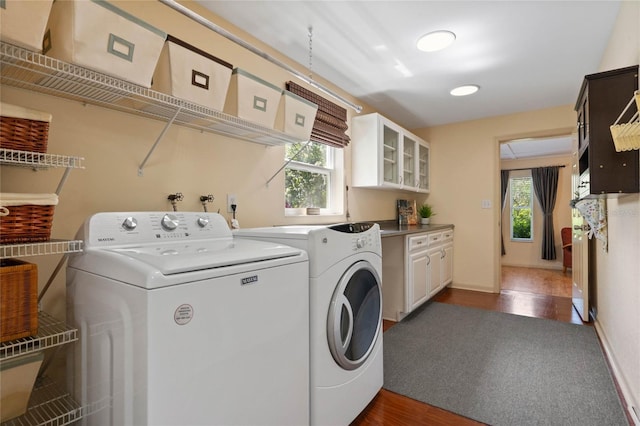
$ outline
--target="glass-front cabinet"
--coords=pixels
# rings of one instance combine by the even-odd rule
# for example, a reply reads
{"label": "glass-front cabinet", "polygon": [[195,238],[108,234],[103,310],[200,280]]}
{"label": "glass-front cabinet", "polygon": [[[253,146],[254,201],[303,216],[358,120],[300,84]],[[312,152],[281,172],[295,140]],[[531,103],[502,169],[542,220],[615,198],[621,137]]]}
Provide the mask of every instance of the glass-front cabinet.
{"label": "glass-front cabinet", "polygon": [[353,174],[352,183],[354,187],[363,187],[402,190],[417,192],[429,192],[429,144],[381,115],[376,113],[355,117],[352,121],[352,170]]}
{"label": "glass-front cabinet", "polygon": [[382,124],[382,132],[383,136],[382,145],[382,152],[383,156],[382,161],[382,169],[384,182],[393,185],[399,185],[400,183],[399,167],[400,163],[399,155],[400,137],[400,133],[388,126]]}
{"label": "glass-front cabinet", "polygon": [[417,186],[413,184],[416,182],[415,166],[416,160],[416,152],[417,142],[409,136],[404,135],[403,140],[403,173],[402,182],[404,185]]}

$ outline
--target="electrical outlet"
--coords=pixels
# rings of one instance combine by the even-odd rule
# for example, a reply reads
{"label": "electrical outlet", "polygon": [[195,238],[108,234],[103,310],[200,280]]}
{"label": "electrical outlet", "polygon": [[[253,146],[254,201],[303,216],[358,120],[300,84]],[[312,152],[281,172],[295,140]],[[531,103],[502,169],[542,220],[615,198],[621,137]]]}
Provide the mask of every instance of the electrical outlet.
{"label": "electrical outlet", "polygon": [[233,211],[231,207],[232,204],[235,204],[237,207],[237,199],[235,194],[227,194],[227,211],[228,213],[232,213]]}

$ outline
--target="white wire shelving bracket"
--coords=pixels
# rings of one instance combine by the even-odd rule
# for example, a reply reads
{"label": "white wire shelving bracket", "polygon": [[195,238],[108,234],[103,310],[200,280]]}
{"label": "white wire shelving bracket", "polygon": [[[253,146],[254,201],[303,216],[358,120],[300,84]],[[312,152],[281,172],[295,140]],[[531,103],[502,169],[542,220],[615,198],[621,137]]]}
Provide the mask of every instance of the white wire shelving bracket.
{"label": "white wire shelving bracket", "polygon": [[[95,105],[152,119],[179,125],[202,131],[265,145],[282,145],[301,141],[284,133],[194,103],[159,92],[113,77],[27,50],[4,42],[0,42],[1,79],[0,84],[73,100],[83,103]],[[145,159],[145,163],[166,131],[167,125]]]}

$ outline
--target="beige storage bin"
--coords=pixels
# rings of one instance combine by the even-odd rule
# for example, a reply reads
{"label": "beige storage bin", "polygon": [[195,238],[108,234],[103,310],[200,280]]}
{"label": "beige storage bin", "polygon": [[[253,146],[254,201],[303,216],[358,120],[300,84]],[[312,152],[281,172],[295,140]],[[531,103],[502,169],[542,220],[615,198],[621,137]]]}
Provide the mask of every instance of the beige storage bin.
{"label": "beige storage bin", "polygon": [[44,357],[42,352],[36,353],[5,361],[0,364],[0,421],[3,422],[26,413],[29,399],[40,367]]}
{"label": "beige storage bin", "polygon": [[148,88],[151,86],[151,80],[166,37],[165,33],[130,14],[103,0],[73,0],[71,1],[56,1],[52,8],[47,30],[43,42],[43,51],[47,55],[123,79]]}
{"label": "beige storage bin", "polygon": [[205,106],[218,111],[223,110],[233,67],[232,65],[175,37],[168,35],[158,62],[153,78],[152,89]]}
{"label": "beige storage bin", "polygon": [[299,96],[287,90],[284,90],[277,117],[276,118],[276,129],[300,141],[308,141],[311,135],[318,109],[318,105]]}
{"label": "beige storage bin", "polygon": [[24,0],[0,0],[0,39],[5,42],[19,46],[37,52],[41,52],[43,38],[51,9],[53,0],[26,1]]}
{"label": "beige storage bin", "polygon": [[230,85],[225,104],[224,112],[242,119],[253,122],[268,128],[273,129],[281,98],[282,90],[274,85],[265,81],[258,77],[236,67],[232,73]]}

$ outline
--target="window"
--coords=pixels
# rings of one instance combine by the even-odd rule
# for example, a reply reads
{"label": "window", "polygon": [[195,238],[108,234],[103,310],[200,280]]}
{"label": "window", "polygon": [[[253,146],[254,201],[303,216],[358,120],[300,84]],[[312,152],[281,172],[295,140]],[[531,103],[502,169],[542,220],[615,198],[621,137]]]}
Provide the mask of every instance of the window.
{"label": "window", "polygon": [[516,178],[511,178],[509,187],[510,197],[511,235],[511,240],[516,241],[533,241],[533,190],[531,177],[518,177]]}
{"label": "window", "polygon": [[307,145],[305,141],[300,143],[288,144],[285,151],[285,161],[292,159],[285,168],[285,214],[290,215],[299,215],[306,214],[306,208],[311,207],[320,208],[320,215],[342,214],[343,186],[343,154],[342,150],[323,144],[312,142]]}

